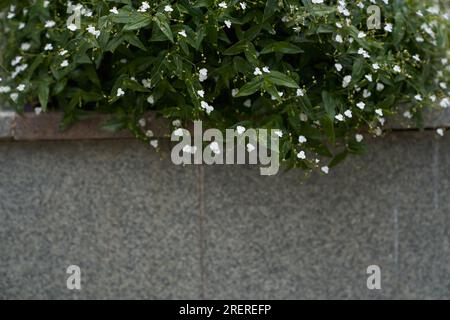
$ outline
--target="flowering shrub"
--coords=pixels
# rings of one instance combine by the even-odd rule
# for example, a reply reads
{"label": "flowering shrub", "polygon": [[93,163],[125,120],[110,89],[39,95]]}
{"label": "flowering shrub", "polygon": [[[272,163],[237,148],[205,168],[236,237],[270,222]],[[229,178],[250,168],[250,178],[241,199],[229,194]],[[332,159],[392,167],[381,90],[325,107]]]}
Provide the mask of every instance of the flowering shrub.
{"label": "flowering shrub", "polygon": [[[450,106],[447,86],[450,68],[448,63],[449,17],[443,4],[412,0],[357,0],[353,1],[307,0],[223,0],[84,1],[80,4],[63,1],[32,0],[5,6],[0,20],[1,68],[0,94],[20,111],[29,105],[39,113],[50,108],[65,111],[62,127],[67,127],[89,110],[115,114],[114,120],[105,126],[111,129],[127,128],[140,138],[157,146],[141,118],[146,110],[155,110],[172,121],[175,126],[187,126],[190,121],[201,118],[208,126],[223,129],[240,127],[280,129],[280,153],[283,163],[289,167],[320,168],[325,172],[348,155],[363,151],[363,132],[381,135],[386,116],[393,114],[400,103],[407,102],[410,107],[403,115],[420,121],[422,109],[433,104],[445,108]],[[376,27],[369,26],[367,8],[372,5],[379,6],[381,19]],[[323,164],[323,157],[328,157],[331,161]]]}

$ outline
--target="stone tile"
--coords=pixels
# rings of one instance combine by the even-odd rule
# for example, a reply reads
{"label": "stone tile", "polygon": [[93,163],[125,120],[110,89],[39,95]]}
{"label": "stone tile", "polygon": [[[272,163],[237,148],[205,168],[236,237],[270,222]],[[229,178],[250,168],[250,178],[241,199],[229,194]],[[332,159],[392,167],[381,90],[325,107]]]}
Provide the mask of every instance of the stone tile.
{"label": "stone tile", "polygon": [[[65,298],[84,299],[88,298],[103,299],[170,299],[174,298],[197,299],[201,297],[201,285],[198,216],[197,176],[194,167],[182,168],[173,166],[167,159],[163,160],[153,151],[136,141],[116,141],[89,142],[0,143],[0,299],[60,299]],[[80,266],[82,271],[82,289],[79,293],[66,290],[66,268],[73,264]]]}
{"label": "stone tile", "polygon": [[[432,148],[433,134],[392,134],[388,139],[370,141],[368,154],[363,157],[353,157],[325,177],[316,175],[303,181],[298,173],[291,172],[272,177],[260,177],[256,168],[234,166],[205,168],[206,270],[206,294],[207,298],[282,299],[328,298],[339,299],[353,298],[368,299],[444,296],[450,293],[439,281],[439,273],[447,258],[442,255],[442,247],[434,244],[444,241],[442,212],[436,212],[437,221],[430,217],[434,188],[428,179],[432,172]],[[380,265],[382,272],[382,291],[369,291],[366,286],[366,267],[372,264]],[[430,264],[436,267],[429,271]],[[418,273],[422,269],[429,273]],[[423,225],[426,220],[431,226]]]}
{"label": "stone tile", "polygon": [[15,114],[14,112],[4,111],[0,111],[0,139],[7,139],[12,138],[12,126],[15,118]]}

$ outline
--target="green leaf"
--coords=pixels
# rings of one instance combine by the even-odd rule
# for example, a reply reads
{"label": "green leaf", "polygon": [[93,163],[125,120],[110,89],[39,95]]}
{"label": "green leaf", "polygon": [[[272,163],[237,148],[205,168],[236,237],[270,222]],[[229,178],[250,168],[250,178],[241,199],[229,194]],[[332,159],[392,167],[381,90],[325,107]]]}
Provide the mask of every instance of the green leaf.
{"label": "green leaf", "polygon": [[265,79],[274,84],[277,85],[295,89],[299,88],[298,84],[291,78],[288,76],[278,71],[271,71],[271,72],[265,75]]}
{"label": "green leaf", "polygon": [[251,95],[260,90],[263,84],[263,79],[258,77],[259,78],[256,78],[246,84],[241,88],[236,96],[237,97],[243,97]]}
{"label": "green leaf", "polygon": [[49,82],[45,80],[44,80],[39,81],[37,92],[38,90],[38,98],[41,106],[43,110],[46,110],[47,108],[49,97]]}
{"label": "green leaf", "polygon": [[335,116],[336,112],[336,102],[335,100],[328,91],[324,90],[322,92],[322,99],[324,107],[325,110],[329,118],[333,120]]}
{"label": "green leaf", "polygon": [[174,41],[173,35],[172,31],[170,27],[169,21],[166,15],[160,12],[159,12],[155,15],[154,19],[158,27],[169,40],[173,43]]}
{"label": "green leaf", "polygon": [[295,54],[304,52],[301,48],[289,42],[284,41],[281,41],[277,42],[273,42],[270,44],[265,46],[263,49],[260,53],[262,54],[266,54],[270,53],[277,52],[285,54]]}

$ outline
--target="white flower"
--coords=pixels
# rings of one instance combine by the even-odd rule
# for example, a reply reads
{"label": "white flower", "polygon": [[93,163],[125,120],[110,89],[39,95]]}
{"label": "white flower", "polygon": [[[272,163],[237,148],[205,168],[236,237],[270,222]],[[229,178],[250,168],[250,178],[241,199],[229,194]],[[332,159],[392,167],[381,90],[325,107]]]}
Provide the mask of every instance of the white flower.
{"label": "white flower", "polygon": [[422,61],[421,60],[419,55],[417,54],[413,55],[412,58],[418,62]]}
{"label": "white flower", "polygon": [[187,35],[185,30],[182,30],[178,32],[178,34],[186,38],[187,38]]}
{"label": "white flower", "polygon": [[335,41],[339,43],[343,43],[343,39],[341,35],[338,34],[337,36],[336,34]]}
{"label": "white flower", "polygon": [[71,31],[73,32],[77,30],[78,29],[77,25],[72,23],[73,24],[68,25],[67,28]]}
{"label": "white flower", "polygon": [[238,134],[239,135],[243,134],[246,130],[246,128],[242,126],[238,126],[237,125],[236,130]]}
{"label": "white flower", "polygon": [[239,90],[239,89],[234,88],[234,90],[233,88],[231,92],[232,96],[233,97],[234,97],[238,94]]}
{"label": "white flower", "polygon": [[368,98],[372,95],[370,91],[368,89],[364,89],[363,92],[363,96],[364,98]]}
{"label": "white flower", "polygon": [[53,49],[53,45],[50,43],[49,43],[45,45],[44,50],[47,51],[52,51]]}
{"label": "white flower", "polygon": [[213,111],[214,111],[214,107],[209,105],[207,102],[203,101],[201,101],[201,108],[205,110],[208,115]]}
{"label": "white flower", "polygon": [[372,75],[370,74],[366,75],[365,74],[365,78],[370,82],[374,81],[373,80]]}
{"label": "white flower", "polygon": [[322,172],[326,174],[330,173],[329,172],[329,167],[327,166],[323,166],[321,169]]}
{"label": "white flower", "polygon": [[173,126],[176,127],[180,127],[181,125],[181,121],[177,119],[178,120],[174,120],[172,123]]}
{"label": "white flower", "polygon": [[256,149],[251,143],[248,143],[247,145],[247,149],[248,153],[250,153]]}
{"label": "white flower", "polygon": [[56,24],[56,22],[52,20],[48,20],[47,22],[46,20],[44,27],[47,28],[53,28]]}
{"label": "white flower", "polygon": [[411,119],[413,116],[410,111],[405,111],[403,114],[404,117],[408,119]]}
{"label": "white flower", "polygon": [[205,82],[203,81],[207,80],[208,76],[208,70],[205,68],[203,68],[199,70],[199,81],[201,82]]}
{"label": "white flower", "polygon": [[362,48],[359,48],[358,50],[358,54],[363,56],[365,58],[370,58],[370,56],[367,51]]}
{"label": "white flower", "polygon": [[341,121],[341,122],[344,121],[344,116],[341,114],[339,114],[335,116],[336,120]]}
{"label": "white flower", "polygon": [[442,128],[438,128],[436,131],[436,133],[440,136],[444,136],[444,130]]}
{"label": "white flower", "polygon": [[254,75],[256,76],[261,75],[263,74],[260,68],[258,67],[256,67],[254,71]]}
{"label": "white flower", "polygon": [[143,118],[141,118],[138,122],[140,126],[141,127],[145,127],[146,125],[146,120]]}
{"label": "white flower", "polygon": [[167,12],[173,12],[173,9],[171,5],[167,5],[164,7],[164,11]]}
{"label": "white flower", "polygon": [[247,6],[248,5],[244,2],[240,2],[240,6],[242,10],[246,10]]}
{"label": "white flower", "polygon": [[61,50],[59,54],[61,56],[63,56],[67,54],[69,52],[66,50]]}
{"label": "white flower", "polygon": [[197,93],[200,97],[204,98],[205,93],[204,90],[198,90]]}
{"label": "white flower", "polygon": [[16,56],[14,60],[11,61],[11,66],[15,66],[21,62],[23,58],[20,56]]}
{"label": "white flower", "polygon": [[377,115],[382,116],[383,116],[383,112],[382,109],[376,109],[375,112]]}
{"label": "white flower", "polygon": [[349,87],[347,86],[351,83],[352,79],[352,76],[350,75],[348,75],[343,78],[342,87],[344,88]]}
{"label": "white flower", "polygon": [[357,36],[359,38],[365,38],[366,36],[366,34],[364,32],[360,31]]}
{"label": "white flower", "polygon": [[250,108],[252,106],[252,102],[251,99],[248,99],[244,101],[243,105],[248,108]]}
{"label": "white flower", "polygon": [[383,83],[377,83],[376,88],[377,91],[381,91],[384,90],[385,87]]}
{"label": "white flower", "polygon": [[101,32],[94,27],[95,26],[89,25],[86,30],[89,31],[87,32],[93,35],[97,38],[100,36]]}
{"label": "white flower", "polygon": [[11,93],[10,96],[11,100],[13,100],[13,102],[17,102],[19,96],[18,93]]}
{"label": "white flower", "polygon": [[59,65],[64,68],[65,67],[69,66],[69,64],[68,60],[65,60]]}
{"label": "white flower", "polygon": [[182,128],[180,128],[176,129],[173,133],[174,135],[178,137],[182,137],[184,134],[184,132]]}
{"label": "white flower", "polygon": [[158,140],[151,140],[150,143],[150,145],[156,149],[157,147],[158,149],[159,142],[158,144]]}
{"label": "white flower", "polygon": [[298,141],[301,145],[302,144],[307,142],[307,138],[305,136],[301,135],[300,135],[298,139]]}
{"label": "white flower", "polygon": [[302,159],[302,160],[306,159],[306,155],[304,151],[301,151],[297,154],[297,158]]}
{"label": "white flower", "polygon": [[339,73],[343,68],[342,64],[338,63],[336,63],[335,66],[336,69]]}
{"label": "white flower", "polygon": [[435,96],[437,95],[432,95],[428,98],[433,102],[436,102],[437,97]]}
{"label": "white flower", "polygon": [[221,2],[220,4],[219,2],[219,7],[224,9],[228,8],[228,7],[226,2]]}
{"label": "white flower", "polygon": [[362,137],[364,136],[360,134],[356,134],[355,137],[355,138],[358,143],[362,141],[364,137]]}
{"label": "white flower", "polygon": [[357,107],[362,110],[365,108],[365,103],[364,102],[360,102],[356,104]]}
{"label": "white flower", "polygon": [[379,64],[378,63],[374,63],[373,65],[372,63],[372,68],[375,70],[379,70],[380,68]]}
{"label": "white flower", "polygon": [[224,22],[227,28],[231,28],[232,24],[233,23],[229,20],[225,20]]}
{"label": "white flower", "polygon": [[137,10],[140,12],[144,12],[148,11],[149,8],[150,10],[150,6],[148,2],[146,1],[142,2],[142,3],[139,9]]}
{"label": "white flower", "polygon": [[449,98],[445,98],[441,100],[440,105],[442,108],[446,108],[450,107],[450,100]]}
{"label": "white flower", "polygon": [[308,116],[306,114],[302,113],[301,112],[299,116],[300,120],[300,121],[304,122],[308,121]]}
{"label": "white flower", "polygon": [[145,134],[148,138],[152,138],[154,135],[153,131],[151,130],[147,130]]}
{"label": "white flower", "polygon": [[275,129],[274,134],[280,138],[284,137],[283,136],[283,132],[280,130],[276,130]]}
{"label": "white flower", "polygon": [[386,23],[386,24],[384,28],[385,31],[388,32],[392,32],[393,30],[393,25],[390,23]]}
{"label": "white flower", "polygon": [[118,88],[117,91],[116,96],[119,97],[123,96],[125,93],[123,89],[122,88]]}
{"label": "white flower", "polygon": [[31,48],[31,44],[29,43],[22,43],[21,46],[21,50],[26,51],[27,51]]}
{"label": "white flower", "polygon": [[421,95],[419,94],[415,95],[414,98],[418,101],[422,101],[423,99]]}
{"label": "white flower", "polygon": [[270,71],[269,67],[265,66],[266,67],[263,67],[262,71],[265,73],[270,73]]}
{"label": "white flower", "polygon": [[114,7],[110,10],[109,11],[109,12],[115,14],[119,14],[119,12],[117,8],[118,7]]}
{"label": "white flower", "polygon": [[20,92],[23,92],[24,91],[26,86],[24,84],[20,84],[16,89]]}
{"label": "white flower", "polygon": [[296,94],[297,97],[304,96],[304,92],[305,94],[304,90],[300,89],[297,89]]}
{"label": "white flower", "polygon": [[0,86],[0,93],[9,93],[11,90],[12,89],[8,86]]}
{"label": "white flower", "polygon": [[34,110],[34,111],[36,115],[40,115],[42,113],[43,109],[40,107],[36,107]]}
{"label": "white flower", "polygon": [[396,65],[395,65],[393,69],[395,72],[400,73],[401,71],[401,70],[400,66]]}
{"label": "white flower", "polygon": [[346,110],[344,113],[345,116],[349,118],[352,118],[352,111],[350,110]]}
{"label": "white flower", "polygon": [[155,103],[155,100],[153,95],[151,95],[147,98],[147,102],[152,105]]}
{"label": "white flower", "polygon": [[321,4],[325,1],[323,0],[312,0],[312,3],[315,4]]}

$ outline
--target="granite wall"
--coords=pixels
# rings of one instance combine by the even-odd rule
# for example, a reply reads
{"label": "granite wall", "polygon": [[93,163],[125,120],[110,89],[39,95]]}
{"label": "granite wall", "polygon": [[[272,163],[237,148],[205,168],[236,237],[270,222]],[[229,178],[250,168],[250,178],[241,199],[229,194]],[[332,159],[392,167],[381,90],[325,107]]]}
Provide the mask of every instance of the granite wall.
{"label": "granite wall", "polygon": [[[249,166],[196,166],[178,167],[171,164],[166,145],[161,155],[133,140],[37,142],[0,141],[0,299],[108,299],[315,299],[450,298],[450,201],[450,135],[440,138],[433,131],[391,133],[387,138],[370,141],[367,155],[349,159],[327,176],[315,175],[305,179],[300,172],[281,173],[274,177],[260,177],[258,168]],[[66,268],[76,264],[81,268],[82,290],[68,290]],[[366,269],[370,264],[381,267],[381,290],[368,290]]]}

